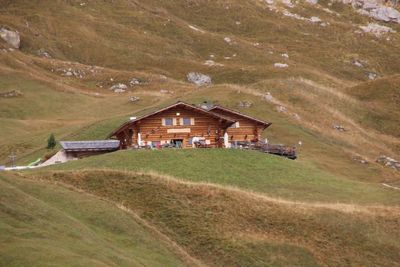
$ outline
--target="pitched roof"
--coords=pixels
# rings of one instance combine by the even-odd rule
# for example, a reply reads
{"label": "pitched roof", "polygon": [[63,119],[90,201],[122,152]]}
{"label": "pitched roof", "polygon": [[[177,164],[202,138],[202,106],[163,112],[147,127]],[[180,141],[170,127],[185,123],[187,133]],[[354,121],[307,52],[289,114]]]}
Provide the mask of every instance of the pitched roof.
{"label": "pitched roof", "polygon": [[120,141],[118,140],[96,140],[94,141],[61,141],[60,143],[62,147],[65,151],[111,151],[116,150],[118,149],[120,145]]}
{"label": "pitched roof", "polygon": [[136,122],[159,113],[170,109],[176,107],[182,106],[191,109],[196,110],[196,111],[207,115],[215,118],[225,120],[228,124],[232,124],[236,121],[228,117],[215,113],[211,111],[205,110],[199,107],[180,101],[176,103],[168,106],[150,113],[139,117],[133,120],[128,121],[123,124],[116,130],[109,135],[108,138],[112,137],[124,128],[129,125]]}
{"label": "pitched roof", "polygon": [[210,113],[211,112],[214,110],[218,110],[218,109],[229,113],[234,114],[241,117],[254,121],[265,126],[265,128],[269,127],[272,123],[261,120],[244,114],[238,111],[234,110],[224,107],[217,105],[209,109]]}

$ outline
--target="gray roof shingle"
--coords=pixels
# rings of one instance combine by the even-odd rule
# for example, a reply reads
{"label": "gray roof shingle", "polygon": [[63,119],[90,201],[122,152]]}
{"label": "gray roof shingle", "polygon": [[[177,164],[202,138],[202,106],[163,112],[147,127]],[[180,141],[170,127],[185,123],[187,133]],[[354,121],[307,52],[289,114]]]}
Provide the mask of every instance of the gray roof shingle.
{"label": "gray roof shingle", "polygon": [[97,140],[93,141],[60,141],[60,143],[63,149],[67,151],[111,151],[116,150],[119,148],[120,142],[119,140]]}

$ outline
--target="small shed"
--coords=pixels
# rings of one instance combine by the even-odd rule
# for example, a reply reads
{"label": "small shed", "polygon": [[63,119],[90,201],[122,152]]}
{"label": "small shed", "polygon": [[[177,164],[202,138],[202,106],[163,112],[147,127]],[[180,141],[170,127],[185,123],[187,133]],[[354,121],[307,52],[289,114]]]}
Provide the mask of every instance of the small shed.
{"label": "small shed", "polygon": [[60,143],[65,153],[68,157],[75,158],[81,158],[101,154],[115,151],[119,149],[120,145],[120,140],[96,140],[94,141],[61,141]]}

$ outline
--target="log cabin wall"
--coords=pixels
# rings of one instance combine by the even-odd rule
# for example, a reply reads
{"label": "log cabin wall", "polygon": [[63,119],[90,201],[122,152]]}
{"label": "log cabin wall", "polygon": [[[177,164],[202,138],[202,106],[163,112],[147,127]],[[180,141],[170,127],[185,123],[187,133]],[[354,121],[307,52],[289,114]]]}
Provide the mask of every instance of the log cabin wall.
{"label": "log cabin wall", "polygon": [[211,110],[212,112],[231,118],[237,122],[227,129],[228,134],[230,143],[234,143],[236,141],[250,141],[252,142],[261,140],[261,135],[265,128],[264,126],[257,122],[246,118],[237,114],[227,111],[220,109],[216,108]]}
{"label": "log cabin wall", "polygon": [[[221,138],[223,138],[225,125],[218,119],[204,113],[177,106],[135,122],[126,129],[132,133],[130,142],[126,145],[134,145],[138,144],[138,133],[141,133],[141,139],[145,145],[149,145],[149,142],[153,142],[163,144],[174,139],[180,139],[184,142],[182,144],[184,148],[192,147],[190,140],[194,137],[204,137],[207,143],[212,147],[221,147],[223,143]],[[173,125],[165,125],[165,119],[172,119]],[[186,122],[190,121],[190,125],[183,125],[184,117]]]}

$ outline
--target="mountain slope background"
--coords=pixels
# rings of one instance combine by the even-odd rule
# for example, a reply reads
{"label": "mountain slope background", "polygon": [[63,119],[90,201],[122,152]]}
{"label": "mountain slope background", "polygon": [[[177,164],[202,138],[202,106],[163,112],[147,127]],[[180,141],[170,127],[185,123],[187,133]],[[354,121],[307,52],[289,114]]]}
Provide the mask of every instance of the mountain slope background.
{"label": "mountain slope background", "polygon": [[[299,158],[294,164],[282,159],[229,152],[222,154],[186,152],[176,158],[167,154],[145,154],[142,164],[130,164],[136,155],[122,152],[89,159],[55,168],[69,177],[80,176],[70,170],[90,171],[100,168],[161,173],[196,182],[209,182],[225,186],[237,186],[244,190],[256,190],[259,182],[264,186],[258,193],[294,201],[356,203],[360,205],[385,205],[390,208],[397,207],[398,191],[381,185],[400,186],[400,171],[374,162],[382,154],[400,161],[400,24],[381,22],[361,14],[349,5],[334,1],[320,1],[316,4],[300,1],[288,6],[286,2],[249,0],[211,1],[202,0],[140,1],[128,0],[48,1],[2,0],[0,7],[0,25],[20,33],[21,41],[20,49],[13,49],[0,39],[0,94],[17,90],[21,95],[8,98],[0,97],[0,165],[10,164],[10,154],[15,151],[18,164],[23,165],[56,152],[45,149],[46,139],[53,132],[58,140],[79,140],[102,139],[131,116],[136,116],[179,100],[197,104],[209,100],[274,123],[263,134],[270,142],[298,146]],[[193,163],[201,158],[207,168],[211,158],[234,162],[231,173],[205,172]],[[158,229],[190,253],[199,247],[187,247],[174,231],[163,231],[163,227],[173,222],[144,216]],[[211,76],[213,84],[209,86],[195,86],[187,81],[186,75],[193,71]],[[320,265],[346,262],[326,262],[324,252],[308,254],[293,249],[307,263]],[[394,31],[378,35],[365,32],[360,28],[370,23],[377,23]],[[115,93],[109,88],[119,83],[129,84],[132,80],[137,81],[123,93]],[[169,259],[186,263],[179,254],[163,245]],[[382,265],[393,265],[397,260],[393,254]],[[392,251],[398,251],[399,243],[389,241]],[[207,257],[201,253],[193,257],[202,262]],[[240,107],[240,100],[252,103],[250,107]],[[178,159],[188,165],[174,169]],[[164,160],[164,165],[151,164],[153,160]],[[20,179],[21,186],[29,187],[26,179]],[[251,164],[240,163],[241,158],[252,160]],[[386,255],[372,252],[378,260]],[[288,64],[283,68],[276,67],[275,63]],[[115,200],[113,196],[101,194],[105,198]],[[139,101],[131,102],[131,97],[139,97]],[[132,207],[137,213],[144,208]],[[11,179],[7,173],[2,173],[5,179]],[[157,183],[164,195],[166,189]],[[97,171],[88,176],[101,176]],[[218,265],[217,260],[205,263]],[[156,205],[146,208],[157,210]],[[42,181],[47,187],[48,178]],[[8,190],[5,183],[1,189]],[[265,253],[264,248],[256,251]]]}

